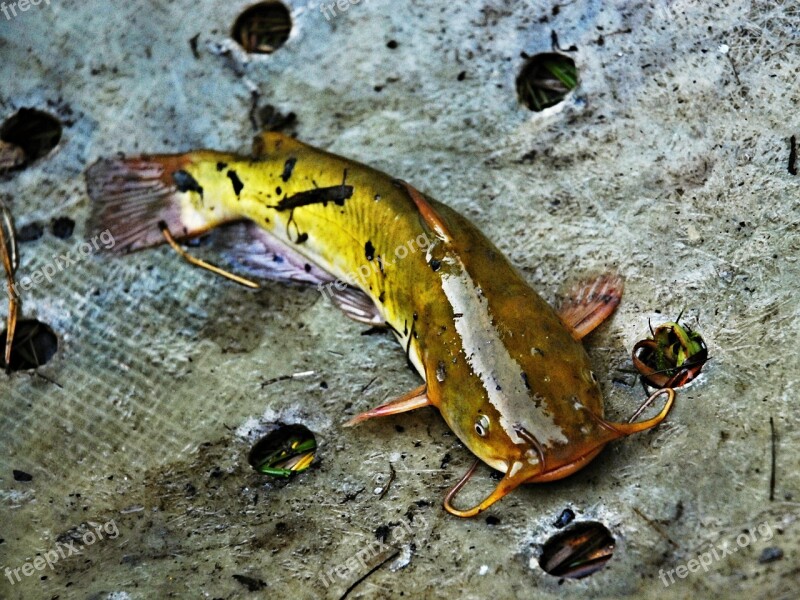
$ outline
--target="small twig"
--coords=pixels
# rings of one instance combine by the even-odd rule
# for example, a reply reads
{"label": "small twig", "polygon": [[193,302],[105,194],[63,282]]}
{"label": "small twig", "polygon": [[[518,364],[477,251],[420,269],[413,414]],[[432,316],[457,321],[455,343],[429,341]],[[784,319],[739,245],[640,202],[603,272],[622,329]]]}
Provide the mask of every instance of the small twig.
{"label": "small twig", "polygon": [[663,537],[674,547],[677,549],[679,546],[666,532],[659,524],[651,519],[645,515],[637,508],[633,506],[632,510],[646,522]]}
{"label": "small twig", "polygon": [[372,378],[361,390],[361,394],[364,394],[367,389],[377,380],[377,376]]}
{"label": "small twig", "polygon": [[261,387],[262,389],[277,382],[295,379],[298,379],[311,376],[315,374],[315,371],[305,371],[292,374],[280,376],[270,379],[261,383]]}
{"label": "small twig", "polygon": [[357,586],[371,575],[389,561],[396,557],[400,553],[400,549],[395,549],[394,552],[390,553],[387,557],[370,570],[364,575],[358,579],[349,587],[345,591],[339,599],[340,600],[345,600],[348,596]]}
{"label": "small twig", "polygon": [[798,173],[796,164],[797,156],[797,145],[796,136],[792,135],[790,138],[790,148],[788,166],[788,170],[789,174],[794,175]]}
{"label": "small twig", "polygon": [[769,419],[771,432],[771,464],[770,487],[769,500],[774,502],[774,494],[776,479],[776,434],[773,417],[771,415]]}
{"label": "small twig", "polygon": [[377,500],[382,500],[388,491],[390,487],[396,476],[396,472],[391,463],[390,464],[390,474],[388,479],[386,483],[383,487],[381,492]]}
{"label": "small twig", "polygon": [[736,81],[739,86],[741,86],[741,82],[734,62],[732,58],[729,54],[726,54],[727,57],[731,65]]}
{"label": "small twig", "polygon": [[11,372],[11,360],[19,309],[19,297],[16,290],[15,274],[19,263],[19,258],[15,227],[12,214],[2,201],[0,201],[0,217],[2,221],[0,225],[0,252],[2,252],[2,261],[6,277],[8,300],[8,310],[6,334],[6,342],[4,350],[4,361],[7,375]]}

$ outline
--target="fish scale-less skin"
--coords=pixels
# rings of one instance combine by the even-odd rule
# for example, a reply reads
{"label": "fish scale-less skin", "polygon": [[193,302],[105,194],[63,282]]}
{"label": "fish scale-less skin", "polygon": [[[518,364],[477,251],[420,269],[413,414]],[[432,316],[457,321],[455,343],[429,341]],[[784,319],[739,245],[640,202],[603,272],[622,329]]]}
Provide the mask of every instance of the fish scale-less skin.
{"label": "fish scale-less skin", "polygon": [[[185,168],[204,187],[203,195],[191,192],[191,209],[203,214],[209,228],[233,218],[249,218],[340,280],[347,281],[362,268],[367,277],[358,285],[374,299],[383,317],[402,337],[401,342],[405,345],[412,326],[416,300],[431,292],[432,273],[426,262],[424,249],[416,244],[420,236],[433,237],[424,227],[417,210],[405,191],[393,184],[392,179],[380,172],[350,160],[317,150],[281,136],[270,141],[257,161],[230,155],[203,152]],[[353,187],[352,196],[338,205],[333,201],[279,209],[280,200],[317,188],[331,188],[345,184]],[[227,171],[234,171],[243,186],[239,195],[235,195]],[[285,182],[282,177],[286,161],[295,159],[291,177]],[[367,241],[375,248],[373,260],[368,260],[365,251]],[[403,246],[408,252],[404,258],[397,258],[396,251]],[[308,237],[301,243],[296,242],[303,233]],[[216,166],[221,162],[226,165],[221,171]],[[383,261],[383,273],[378,266],[378,260]]]}
{"label": "fish scale-less skin", "polygon": [[[337,278],[346,280],[363,266],[370,274],[358,287],[370,295],[405,347],[411,335],[411,359],[428,383],[428,394],[454,432],[474,452],[502,471],[507,470],[509,453],[538,466],[539,457],[524,456],[528,445],[513,431],[514,415],[537,439],[544,450],[548,468],[569,460],[574,444],[590,443],[598,434],[598,423],[586,414],[587,408],[602,417],[602,403],[598,387],[589,378],[589,359],[581,343],[575,341],[553,310],[519,275],[503,254],[464,218],[437,201],[430,202],[446,224],[453,241],[448,244],[437,241],[429,253],[439,257],[441,268],[434,272],[421,248],[399,260],[395,252],[421,236],[436,239],[407,193],[382,172],[282,137],[265,136],[263,152],[258,161],[201,155],[202,161],[186,169],[204,189],[203,195],[192,191],[194,207],[206,212],[218,204],[224,205],[207,216],[236,214],[256,222]],[[324,189],[352,185],[352,195],[345,200],[303,203],[295,207],[286,200],[317,188]],[[520,452],[497,447],[495,438],[480,439],[473,430],[478,414],[488,414],[493,428],[501,427]],[[237,196],[229,173],[234,173],[242,188]],[[373,261],[369,261],[364,249],[368,242],[374,249]],[[292,175],[284,182],[287,161],[293,161]],[[444,381],[438,381],[435,374],[443,363]],[[386,261],[382,270],[374,268],[379,257]]]}
{"label": "fish scale-less skin", "polygon": [[[568,461],[574,444],[589,443],[598,434],[597,421],[573,405],[578,401],[596,415],[602,416],[602,399],[599,388],[589,377],[590,363],[582,344],[574,340],[555,312],[524,280],[498,249],[467,220],[444,205],[435,202],[435,209],[446,221],[453,238],[453,249],[439,254],[443,259],[448,253],[456,258],[457,264],[443,266],[434,276],[438,280],[437,299],[427,304],[432,307],[430,317],[422,320],[421,328],[436,328],[438,323],[447,324],[448,330],[440,335],[430,332],[423,336],[423,353],[428,370],[436,361],[436,355],[448,357],[445,383],[429,380],[431,395],[439,398],[440,409],[448,424],[478,457],[496,456],[489,464],[501,471],[507,470],[508,447],[501,453],[472,431],[476,413],[482,409],[489,414],[492,424],[502,422],[501,411],[528,418],[522,425],[545,434],[539,441],[545,449],[548,467]],[[465,288],[480,289],[481,293],[463,298],[459,306],[473,306],[473,314],[454,309],[443,288],[442,277],[462,280]],[[495,382],[483,380],[475,373],[473,352],[502,361],[506,381]],[[471,348],[464,348],[464,333],[473,339]],[[465,322],[464,332],[459,334],[458,322]],[[522,443],[512,432],[507,432],[512,440]],[[495,405],[489,401],[492,396],[499,399]],[[526,388],[523,372],[531,389]]]}
{"label": "fish scale-less skin", "polygon": [[[158,156],[100,163],[86,172],[92,197],[104,203],[100,218],[122,228],[120,248],[133,250],[161,243],[148,220],[164,216],[160,223],[186,238],[230,221],[248,219],[339,282],[321,284],[321,291],[346,283],[365,292],[407,352],[409,360],[426,381],[427,403],[436,406],[451,429],[476,456],[507,475],[480,505],[463,512],[449,504],[461,483],[445,499],[446,510],[463,517],[476,514],[522,483],[562,478],[583,467],[611,440],[652,427],[667,415],[674,393],[657,418],[631,425],[605,422],[601,394],[577,330],[569,328],[490,241],[464,217],[406,184],[367,166],[303,144],[279,134],[266,133],[256,138],[253,158],[202,150],[179,156]],[[589,331],[614,309],[621,292],[605,285],[602,277],[586,290],[601,290],[577,313]],[[424,395],[421,400],[380,407],[374,415],[392,414],[425,405]],[[131,218],[134,223],[120,223],[113,211]],[[361,321],[368,308],[350,314]]]}

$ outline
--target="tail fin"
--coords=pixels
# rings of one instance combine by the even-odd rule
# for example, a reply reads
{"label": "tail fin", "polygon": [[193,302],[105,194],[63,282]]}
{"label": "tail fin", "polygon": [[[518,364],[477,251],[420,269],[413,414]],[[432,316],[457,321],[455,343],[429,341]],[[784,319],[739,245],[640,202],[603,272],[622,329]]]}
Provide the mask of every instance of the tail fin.
{"label": "tail fin", "polygon": [[209,228],[207,221],[191,204],[191,196],[198,193],[202,198],[203,188],[185,168],[192,164],[188,154],[178,155],[159,155],[114,159],[102,159],[93,164],[86,172],[87,192],[96,204],[88,228],[98,231],[109,230],[116,240],[112,250],[119,252],[130,252],[161,244],[165,241],[158,224],[163,222],[177,239],[196,236]]}

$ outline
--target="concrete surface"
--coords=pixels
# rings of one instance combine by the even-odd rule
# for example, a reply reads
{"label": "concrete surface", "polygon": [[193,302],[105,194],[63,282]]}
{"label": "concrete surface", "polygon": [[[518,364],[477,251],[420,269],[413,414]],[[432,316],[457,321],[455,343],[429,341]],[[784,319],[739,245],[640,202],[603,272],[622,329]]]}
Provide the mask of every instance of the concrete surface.
{"label": "concrete surface", "polygon": [[[52,0],[0,20],[0,117],[6,119],[22,106],[45,109],[66,123],[57,151],[26,169],[2,176],[0,190],[20,225],[44,223],[44,237],[21,245],[20,276],[33,273],[82,243],[89,206],[81,173],[94,159],[120,151],[180,151],[201,147],[246,151],[263,106],[297,114],[296,132],[303,140],[376,166],[411,182],[474,219],[549,300],[581,274],[616,268],[628,281],[617,316],[587,340],[613,417],[625,418],[644,397],[630,370],[629,349],[647,333],[647,320],[668,321],[680,313],[706,337],[713,358],[700,379],[682,391],[668,421],[654,431],[616,443],[584,470],[563,481],[520,489],[477,519],[459,521],[441,510],[442,496],[472,461],[434,412],[423,411],[345,431],[345,418],[418,385],[396,343],[347,320],[313,290],[270,284],[256,294],[183,264],[166,248],[117,259],[91,255],[24,294],[24,316],[45,321],[60,335],[60,350],[40,374],[17,373],[0,381],[0,567],[34,572],[13,583],[0,570],[0,598],[337,598],[375,566],[382,565],[351,591],[349,598],[620,598],[797,598],[800,501],[797,308],[800,176],[789,174],[789,136],[800,135],[800,10],[797,3],[754,0],[618,2],[399,2],[364,0],[328,21],[316,3],[289,1],[295,23],[289,42],[274,55],[249,58],[229,40],[229,29],[247,2],[124,2]],[[607,526],[617,540],[616,552],[605,569],[583,580],[560,580],[543,572],[536,560],[564,507]],[[579,65],[581,86],[565,103],[537,115],[518,105],[514,89],[522,55],[551,50],[551,31]],[[288,483],[269,482],[249,468],[246,457],[250,445],[274,421],[303,423],[318,435],[317,465]],[[71,239],[51,235],[48,222],[63,215],[78,223]],[[495,483],[483,466],[462,501],[477,498]],[[770,416],[777,432],[775,498],[770,502]],[[690,561],[726,543],[737,552],[718,553],[706,571]],[[62,550],[52,569],[34,560]],[[309,371],[314,374],[261,386],[273,378]],[[393,468],[397,475],[385,495],[376,494]],[[14,481],[12,468],[32,474],[31,482]],[[659,574],[675,569],[667,588]]]}

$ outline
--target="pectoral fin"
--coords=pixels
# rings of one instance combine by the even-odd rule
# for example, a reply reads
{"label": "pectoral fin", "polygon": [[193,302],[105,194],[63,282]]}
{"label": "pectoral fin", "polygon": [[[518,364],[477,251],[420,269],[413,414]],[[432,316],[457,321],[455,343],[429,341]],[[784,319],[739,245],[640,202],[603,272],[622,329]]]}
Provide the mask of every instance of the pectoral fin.
{"label": "pectoral fin", "polygon": [[415,389],[395,400],[359,414],[347,422],[345,426],[350,427],[368,419],[402,413],[432,405],[427,395],[427,387],[425,384]]}
{"label": "pectoral fin", "polygon": [[564,323],[571,331],[574,338],[580,340],[596,328],[613,313],[620,301],[624,286],[622,278],[617,275],[604,274],[596,278],[581,282],[571,289],[558,311],[558,315]]}
{"label": "pectoral fin", "polygon": [[394,181],[395,185],[406,190],[410,198],[416,206],[425,223],[430,227],[439,238],[445,242],[450,242],[452,238],[445,223],[423,194],[422,194],[412,186],[404,181],[398,179]]}

